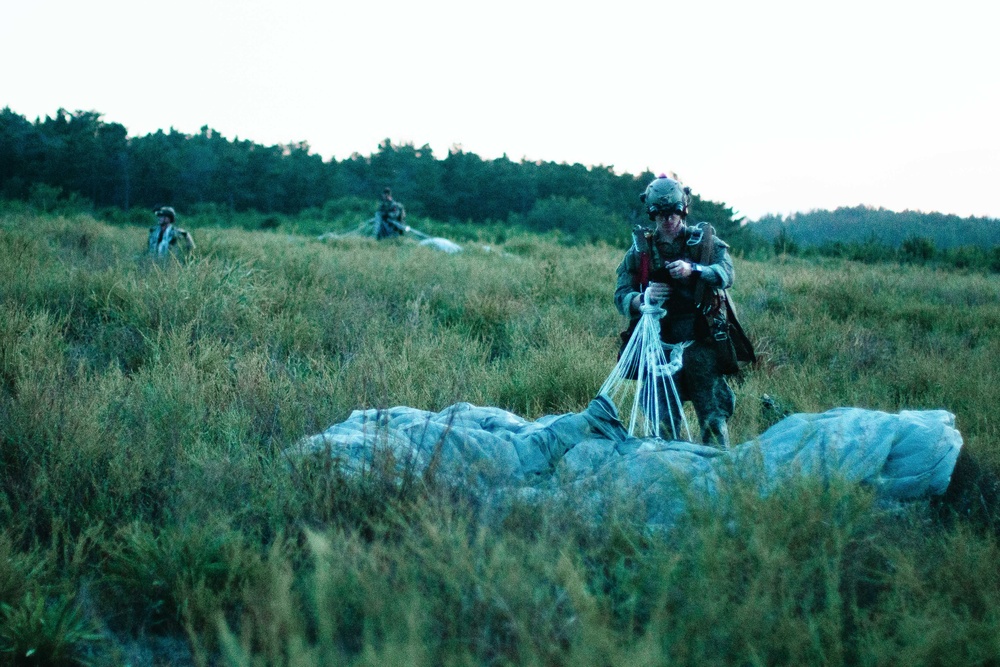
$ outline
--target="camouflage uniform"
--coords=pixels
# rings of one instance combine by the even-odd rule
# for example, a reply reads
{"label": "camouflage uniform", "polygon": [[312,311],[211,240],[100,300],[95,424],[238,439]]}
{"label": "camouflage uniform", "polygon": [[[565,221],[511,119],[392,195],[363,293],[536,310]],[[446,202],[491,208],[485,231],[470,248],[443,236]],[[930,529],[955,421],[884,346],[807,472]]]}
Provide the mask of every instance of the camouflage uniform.
{"label": "camouflage uniform", "polygon": [[[649,281],[669,284],[673,290],[665,303],[666,314],[661,321],[661,339],[666,343],[693,342],[684,352],[682,369],[673,377],[682,401],[691,401],[698,417],[703,442],[715,441],[728,447],[727,420],[732,416],[735,405],[735,397],[718,366],[715,349],[710,332],[710,316],[702,315],[696,302],[696,288],[699,280],[708,294],[717,289],[727,289],[733,285],[734,267],[725,243],[714,236],[710,263],[701,266],[701,272],[684,279],[672,279],[664,267],[675,260],[684,260],[694,264],[701,264],[702,244],[689,245],[688,241],[699,236],[693,228],[685,226],[674,241],[663,241],[656,238],[650,245],[639,232],[617,270],[617,283],[614,295],[615,306],[623,314],[637,321],[640,313],[632,309],[633,298],[639,293],[640,247],[650,252]],[[680,415],[675,415],[674,432],[681,433]]]}
{"label": "camouflage uniform", "polygon": [[403,206],[389,195],[384,194],[375,215],[375,235],[377,239],[381,239],[402,235],[406,232],[405,220],[406,214]]}
{"label": "camouflage uniform", "polygon": [[175,249],[180,248],[181,256],[185,257],[195,248],[195,244],[190,234],[185,230],[171,223],[166,225],[156,225],[150,228],[148,243],[149,254],[155,258],[165,258],[169,254],[172,247]]}

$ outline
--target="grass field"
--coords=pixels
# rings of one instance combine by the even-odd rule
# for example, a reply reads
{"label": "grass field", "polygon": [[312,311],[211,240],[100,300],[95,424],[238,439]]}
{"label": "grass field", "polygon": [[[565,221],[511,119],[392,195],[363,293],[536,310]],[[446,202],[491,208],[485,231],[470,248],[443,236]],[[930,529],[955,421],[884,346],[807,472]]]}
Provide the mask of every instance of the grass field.
{"label": "grass field", "polygon": [[823,259],[737,260],[736,302],[762,360],[734,384],[738,408],[730,426],[734,442],[751,440],[779,417],[759,400],[766,392],[789,411],[816,412],[843,405],[885,410],[944,408],[953,412],[965,440],[963,487],[943,502],[884,508],[864,488],[803,482],[766,499],[734,488],[727,516],[697,509],[671,534],[651,534],[622,507],[598,527],[570,505],[514,512],[500,525],[486,524],[460,494],[431,480],[348,479],[320,460],[289,467],[279,455],[284,448],[347,417],[352,409],[401,405],[436,411],[458,401],[501,407],[529,418],[584,409],[614,365],[618,331],[625,325],[610,301],[622,247],[565,245],[521,234],[453,256],[409,244],[356,238],[322,243],[309,236],[228,228],[197,228],[198,254],[185,264],[144,259],[145,228],[11,211],[0,215],[0,653],[9,664],[254,665],[395,664],[734,664],[994,664],[1000,654],[1000,552],[990,471],[1000,468],[1000,423],[993,417],[1000,398],[1000,278],[990,274]]}

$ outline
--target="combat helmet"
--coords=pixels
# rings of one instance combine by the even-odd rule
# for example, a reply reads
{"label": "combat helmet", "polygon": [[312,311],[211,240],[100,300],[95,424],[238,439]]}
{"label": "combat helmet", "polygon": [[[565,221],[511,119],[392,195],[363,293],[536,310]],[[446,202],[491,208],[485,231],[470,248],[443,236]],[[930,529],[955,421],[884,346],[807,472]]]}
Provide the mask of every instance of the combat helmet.
{"label": "combat helmet", "polygon": [[683,216],[687,215],[690,198],[690,188],[684,186],[676,180],[662,175],[650,183],[640,196],[640,200],[645,204],[646,210],[651,220],[655,219],[657,214],[667,214],[678,213]]}
{"label": "combat helmet", "polygon": [[172,224],[176,219],[176,213],[173,207],[167,206],[163,206],[158,208],[154,212],[154,216],[158,218],[164,216],[169,217]]}

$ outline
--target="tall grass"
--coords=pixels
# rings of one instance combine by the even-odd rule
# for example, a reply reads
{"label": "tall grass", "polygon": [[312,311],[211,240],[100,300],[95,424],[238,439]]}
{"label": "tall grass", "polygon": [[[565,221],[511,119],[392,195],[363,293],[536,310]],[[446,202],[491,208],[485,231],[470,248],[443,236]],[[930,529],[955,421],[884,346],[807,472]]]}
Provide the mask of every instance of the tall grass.
{"label": "tall grass", "polygon": [[[612,367],[622,322],[611,306],[614,272],[623,250],[602,245],[567,248],[536,237],[513,235],[487,253],[474,245],[455,257],[405,243],[354,238],[321,244],[310,237],[214,228],[197,229],[198,254],[186,263],[150,263],[142,254],[145,233],[88,218],[9,213],[0,218],[0,616],[0,651],[17,664],[140,662],[165,640],[171,648],[155,660],[195,664],[498,664],[620,664],[984,663],[997,654],[996,536],[962,519],[946,523],[925,504],[886,510],[861,489],[800,483],[764,500],[743,487],[693,513],[676,533],[651,536],[622,505],[596,523],[569,500],[551,507],[514,509],[501,525],[485,520],[481,506],[429,478],[399,484],[378,470],[351,480],[326,459],[286,462],[279,453],[296,440],[344,419],[353,409],[404,405],[436,411],[458,401],[498,406],[528,417],[584,409]],[[739,261],[734,296],[744,323],[757,340],[762,362],[734,382],[738,407],[730,428],[736,442],[752,439],[781,415],[759,401],[766,392],[785,410],[818,411],[845,404],[885,410],[945,408],[955,412],[968,449],[988,470],[1000,464],[996,419],[1000,287],[995,276],[788,258],[769,262]],[[63,628],[50,638],[41,628]]]}

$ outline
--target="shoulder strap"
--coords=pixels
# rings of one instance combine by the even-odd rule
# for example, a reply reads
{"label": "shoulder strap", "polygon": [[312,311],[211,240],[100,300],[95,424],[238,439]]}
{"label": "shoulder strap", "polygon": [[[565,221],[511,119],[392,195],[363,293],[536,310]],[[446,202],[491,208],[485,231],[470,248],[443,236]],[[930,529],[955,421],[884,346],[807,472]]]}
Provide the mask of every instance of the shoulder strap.
{"label": "shoulder strap", "polygon": [[639,288],[641,292],[645,290],[648,285],[650,280],[652,242],[652,235],[644,233],[642,237],[645,242],[643,248],[637,248],[639,251]]}
{"label": "shoulder strap", "polygon": [[644,292],[649,283],[650,263],[650,256],[648,252],[642,251],[639,256],[639,290]]}
{"label": "shoulder strap", "polygon": [[[701,248],[699,263],[706,266],[711,263],[713,246],[714,246],[714,228],[709,224],[705,222],[702,238],[699,244]],[[703,310],[706,284],[703,281],[699,280],[696,286],[695,293],[695,303]]]}

